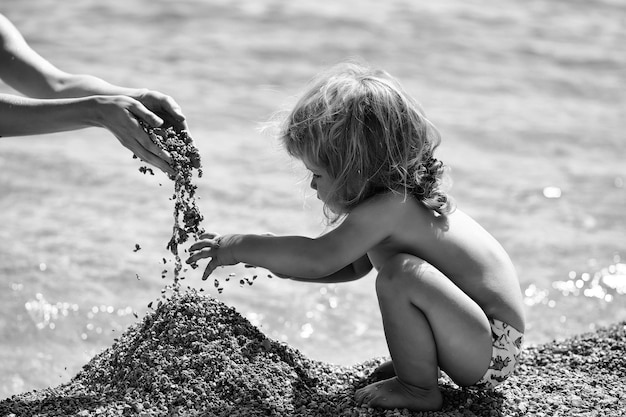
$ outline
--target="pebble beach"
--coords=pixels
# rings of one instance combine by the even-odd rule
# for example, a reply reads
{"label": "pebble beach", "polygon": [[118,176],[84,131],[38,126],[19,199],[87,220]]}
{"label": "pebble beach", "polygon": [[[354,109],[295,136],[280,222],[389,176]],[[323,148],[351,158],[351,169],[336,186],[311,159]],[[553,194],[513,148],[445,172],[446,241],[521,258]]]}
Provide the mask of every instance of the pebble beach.
{"label": "pebble beach", "polygon": [[268,337],[233,308],[216,299],[190,289],[161,302],[122,334],[112,345],[93,357],[69,383],[12,396],[0,401],[0,416],[280,416],[526,416],[623,416],[626,397],[626,321],[565,340],[525,347],[522,361],[515,374],[493,392],[459,388],[443,374],[439,382],[444,396],[444,406],[440,412],[411,412],[407,410],[379,410],[356,406],[353,397],[355,390],[367,384],[369,375],[386,358],[376,358],[351,366],[340,366],[309,359],[296,349]]}
{"label": "pebble beach", "polygon": [[[440,129],[443,139],[438,158],[451,167],[452,193],[460,208],[478,221],[506,248],[518,271],[527,314],[526,342],[538,346],[626,321],[626,152],[626,97],[624,85],[626,30],[626,2],[613,0],[552,0],[467,2],[462,0],[427,2],[357,0],[304,2],[207,0],[105,2],[98,0],[1,0],[0,12],[12,21],[35,50],[65,71],[91,74],[123,86],[152,88],[172,96],[182,106],[204,167],[204,175],[196,180],[198,207],[205,218],[201,226],[210,232],[297,234],[316,237],[327,230],[319,201],[310,193],[305,169],[288,157],[273,138],[256,130],[277,110],[291,105],[311,76],[331,65],[350,58],[361,59],[398,77]],[[171,281],[176,259],[166,245],[171,237],[174,183],[156,169],[153,175],[139,173],[142,164],[106,130],[93,128],[49,135],[0,138],[0,306],[0,399],[70,383],[85,365],[150,310],[148,306]],[[336,285],[312,285],[269,278],[263,273],[249,286],[250,269],[233,267],[214,273],[222,287],[214,287],[214,279],[202,281],[200,271],[189,271],[184,282],[232,306],[271,339],[285,342],[311,360],[349,366],[388,354],[376,299],[374,274],[359,281]],[[0,93],[15,94],[14,90],[0,82]]]}

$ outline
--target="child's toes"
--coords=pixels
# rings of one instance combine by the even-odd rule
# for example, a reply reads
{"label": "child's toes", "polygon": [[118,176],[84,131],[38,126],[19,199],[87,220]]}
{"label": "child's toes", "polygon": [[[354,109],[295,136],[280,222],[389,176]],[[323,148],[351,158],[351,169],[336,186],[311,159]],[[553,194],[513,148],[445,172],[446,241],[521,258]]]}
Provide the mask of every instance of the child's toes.
{"label": "child's toes", "polygon": [[355,396],[355,400],[358,406],[362,404],[363,396],[363,389],[360,389],[356,391]]}
{"label": "child's toes", "polygon": [[369,402],[368,395],[369,397],[369,391],[366,386],[365,388],[360,389],[356,391],[355,396],[355,400],[357,404],[357,405],[361,405],[366,404]]}

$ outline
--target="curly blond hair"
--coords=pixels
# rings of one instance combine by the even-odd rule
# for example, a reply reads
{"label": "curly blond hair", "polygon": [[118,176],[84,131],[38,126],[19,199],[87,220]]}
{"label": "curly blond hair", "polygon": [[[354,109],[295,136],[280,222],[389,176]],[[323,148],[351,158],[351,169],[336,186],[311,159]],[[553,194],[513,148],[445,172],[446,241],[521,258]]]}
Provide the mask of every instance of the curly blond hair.
{"label": "curly blond hair", "polygon": [[425,116],[419,104],[405,92],[397,80],[384,71],[372,69],[361,64],[342,63],[318,75],[284,120],[280,135],[283,144],[290,155],[299,159],[306,159],[325,169],[334,180],[325,209],[326,215],[330,218],[329,205],[341,208],[339,215],[346,214],[361,202],[376,194],[391,191],[413,196],[439,215],[447,215],[455,209],[452,199],[443,189],[445,168],[433,155],[441,140],[438,131]]}

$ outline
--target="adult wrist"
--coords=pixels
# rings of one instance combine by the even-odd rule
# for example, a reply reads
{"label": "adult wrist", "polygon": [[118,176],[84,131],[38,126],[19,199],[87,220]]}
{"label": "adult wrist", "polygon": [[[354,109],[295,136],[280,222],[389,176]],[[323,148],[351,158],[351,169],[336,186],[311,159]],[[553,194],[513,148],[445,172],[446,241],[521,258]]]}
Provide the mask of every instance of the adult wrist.
{"label": "adult wrist", "polygon": [[91,96],[81,99],[82,103],[79,104],[85,111],[85,121],[88,125],[96,127],[106,127],[107,118],[104,110],[106,106],[107,96],[95,96]]}
{"label": "adult wrist", "polygon": [[146,88],[132,88],[134,89],[129,89],[129,91],[126,95],[136,100],[140,101],[140,99],[147,95],[150,90]]}

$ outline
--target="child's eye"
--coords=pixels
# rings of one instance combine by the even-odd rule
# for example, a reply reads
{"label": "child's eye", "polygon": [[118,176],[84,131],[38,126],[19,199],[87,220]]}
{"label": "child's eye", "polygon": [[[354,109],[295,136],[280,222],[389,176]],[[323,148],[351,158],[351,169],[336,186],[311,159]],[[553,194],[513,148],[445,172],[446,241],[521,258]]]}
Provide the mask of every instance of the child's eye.
{"label": "child's eye", "polygon": [[322,175],[313,173],[312,176],[313,178],[318,179],[321,177],[321,176]]}

